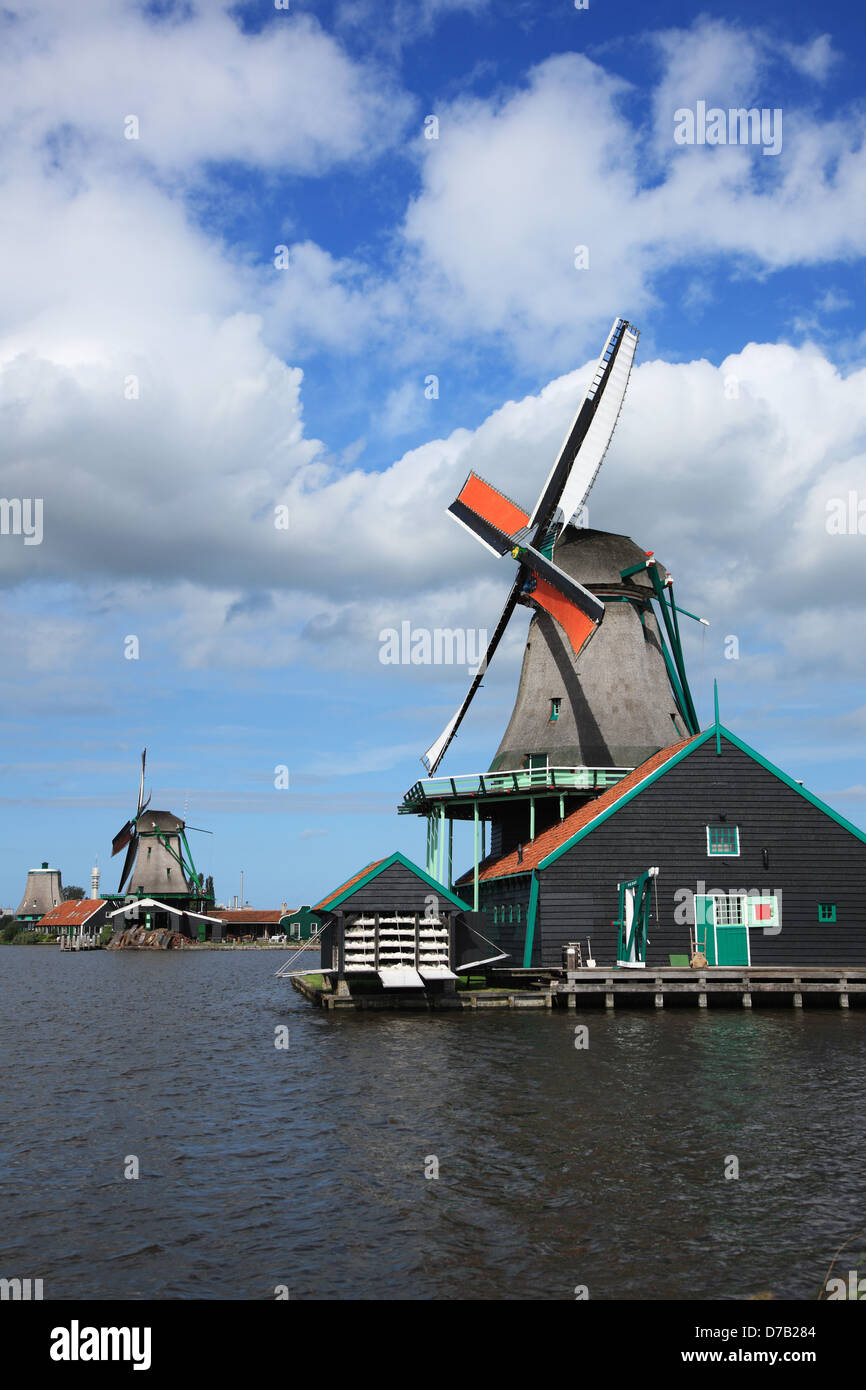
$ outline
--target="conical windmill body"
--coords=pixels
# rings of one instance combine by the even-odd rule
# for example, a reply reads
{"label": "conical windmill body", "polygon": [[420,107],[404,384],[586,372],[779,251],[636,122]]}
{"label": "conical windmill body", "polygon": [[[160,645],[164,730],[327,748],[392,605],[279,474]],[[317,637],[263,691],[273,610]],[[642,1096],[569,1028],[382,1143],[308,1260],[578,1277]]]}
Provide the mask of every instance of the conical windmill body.
{"label": "conical windmill body", "polygon": [[[530,623],[514,711],[490,768],[491,772],[523,768],[526,758],[545,759],[550,767],[632,768],[689,731],[671,685],[659,626],[652,605],[656,593],[646,568],[648,556],[627,536],[565,526],[554,550],[558,566],[579,580],[604,603],[604,617],[590,641],[575,655],[560,625],[546,612],[537,612]],[[622,570],[641,565],[637,573],[623,581]]]}
{"label": "conical windmill body", "polygon": [[137,897],[172,901],[183,900],[193,903],[201,902],[203,895],[202,880],[195,867],[186,837],[187,826],[183,820],[168,811],[150,810],[150,796],[144,801],[144,781],[146,754],[146,749],[142,754],[140,782],[136,814],[119,830],[112,843],[112,855],[116,855],[125,847],[127,851],[117,892]]}
{"label": "conical windmill body", "polygon": [[63,893],[60,870],[50,867],[47,861],[43,861],[41,867],[29,870],[23,897],[15,915],[16,919],[35,923],[43,916],[52,911],[63,899]]}
{"label": "conical windmill body", "polygon": [[[428,869],[445,882],[444,820],[473,818],[476,824],[476,907],[479,819],[492,822],[491,849],[497,853],[532,837],[558,814],[561,819],[580,800],[595,795],[659,749],[698,728],[685,670],[670,575],[628,537],[569,524],[582,511],[606,453],[624,401],[639,334],[627,321],[616,318],[565,441],[531,514],[472,473],[448,512],[494,554],[517,561],[517,573],[482,662],[459,709],[421,759],[432,777],[410,789],[400,810],[428,816]],[[492,765],[466,798],[463,794],[467,780],[434,777],[461,724],[518,604],[533,608],[515,706]]]}

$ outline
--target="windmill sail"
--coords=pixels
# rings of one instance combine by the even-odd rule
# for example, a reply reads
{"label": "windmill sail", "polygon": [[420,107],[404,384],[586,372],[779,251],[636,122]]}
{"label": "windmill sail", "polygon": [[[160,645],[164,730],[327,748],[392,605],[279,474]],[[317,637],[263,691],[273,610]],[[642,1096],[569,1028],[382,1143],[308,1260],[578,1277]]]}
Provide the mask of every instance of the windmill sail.
{"label": "windmill sail", "polygon": [[[578,457],[582,452],[590,430],[608,390],[623,346],[629,347],[628,368],[606,437],[600,424],[596,444],[591,456],[590,483],[582,489],[581,501],[585,501],[616,424],[639,334],[624,320],[617,318],[614,322],[591,379],[558,457],[542,490],[529,524],[545,531],[551,523],[569,485]],[[563,518],[568,522],[573,512]],[[579,477],[583,475],[582,460]]]}
{"label": "windmill sail", "polygon": [[130,840],[121,875],[118,887],[118,893],[122,892],[132,870],[137,855],[138,843],[138,838],[136,837]]}
{"label": "windmill sail", "polygon": [[626,328],[604,392],[571,470],[559,501],[565,525],[584,506],[607,451],[621,411],[632,368],[639,335],[634,329]]}
{"label": "windmill sail", "polygon": [[519,575],[510,592],[504,608],[487,648],[483,659],[474,677],[467,694],[454,716],[449,721],[445,728],[421,759],[432,777],[468,709],[492,657],[503,635],[519,599],[522,582]]}

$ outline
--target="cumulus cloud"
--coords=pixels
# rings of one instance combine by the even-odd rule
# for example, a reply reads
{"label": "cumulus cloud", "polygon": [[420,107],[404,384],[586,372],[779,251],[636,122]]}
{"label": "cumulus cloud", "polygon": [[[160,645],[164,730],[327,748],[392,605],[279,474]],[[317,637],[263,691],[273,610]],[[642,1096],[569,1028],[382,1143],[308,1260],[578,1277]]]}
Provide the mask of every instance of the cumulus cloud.
{"label": "cumulus cloud", "polygon": [[[293,255],[286,273],[255,265],[193,219],[184,195],[207,161],[242,160],[259,169],[310,173],[381,149],[403,129],[409,103],[308,19],[246,35],[219,5],[156,22],[132,7],[93,3],[79,23],[67,6],[42,3],[6,23],[12,118],[0,155],[8,217],[0,227],[0,262],[13,267],[0,342],[3,495],[44,498],[44,544],[34,548],[3,538],[0,578],[16,594],[7,650],[37,676],[54,669],[63,646],[108,648],[139,628],[184,668],[276,669],[294,662],[376,671],[380,629],[398,624],[493,627],[509,583],[509,560],[498,564],[443,515],[471,468],[528,506],[547,473],[595,358],[558,377],[558,362],[592,352],[616,308],[650,316],[660,270],[725,253],[764,270],[863,253],[864,123],[858,115],[787,123],[783,154],[774,162],[748,149],[680,150],[659,140],[673,102],[756,100],[770,60],[761,36],[711,21],[658,44],[660,70],[649,133],[638,127],[628,83],[587,57],[564,53],[534,68],[520,85],[441,108],[439,141],[417,140],[418,189],[394,235],[391,270],[285,233]],[[751,343],[722,363],[645,361],[638,367],[612,452],[590,501],[591,524],[632,534],[676,571],[681,598],[723,630],[772,644],[761,673],[805,672],[815,653],[847,676],[862,673],[863,651],[847,634],[862,617],[858,570],[863,538],[827,532],[827,500],[866,488],[866,382],[862,368],[843,374],[820,348]],[[355,446],[336,458],[304,429],[300,352],[380,349],[390,366],[426,331],[441,342],[504,344],[552,378],[540,392],[503,404],[478,425],[434,437],[371,472]],[[420,390],[403,362],[370,415],[377,438],[409,428]],[[334,97],[287,120],[286,76],[307,72],[333,87]],[[38,607],[70,583],[101,612],[51,620]],[[781,57],[820,80],[832,53],[822,44]],[[125,142],[116,122],[139,106],[142,140]],[[691,269],[683,293],[694,309],[708,293]],[[517,625],[496,662],[516,661],[522,629]],[[575,269],[575,245],[589,247],[589,269]],[[223,73],[211,99],[209,69]]]}
{"label": "cumulus cloud", "polygon": [[712,107],[777,107],[778,72],[805,55],[772,47],[762,32],[704,18],[687,31],[667,31],[654,38],[660,68],[651,96],[652,120],[644,125],[633,115],[636,93],[609,68],[578,54],[560,54],[534,67],[520,86],[485,99],[461,99],[438,111],[439,139],[417,141],[422,183],[405,216],[404,235],[424,306],[462,332],[504,333],[523,360],[555,363],[597,331],[613,302],[638,319],[653,302],[659,275],[670,267],[733,259],[740,272],[757,273],[864,254],[866,227],[860,213],[866,189],[866,117],[858,108],[827,117],[808,107],[784,106],[782,152],[768,159],[754,145],[680,146],[673,141],[674,112],[702,100]]}
{"label": "cumulus cloud", "polygon": [[[203,161],[234,160],[307,173],[320,172],[336,161],[367,158],[395,137],[412,104],[379,69],[354,63],[310,15],[275,15],[259,33],[245,32],[231,15],[229,3],[175,8],[157,18],[132,5],[90,0],[83,7],[31,0],[26,7],[2,13],[2,73],[8,137],[44,151],[47,159],[60,139],[67,155],[116,166],[138,160],[166,174],[187,173]],[[138,118],[137,139],[127,138],[128,116]]]}

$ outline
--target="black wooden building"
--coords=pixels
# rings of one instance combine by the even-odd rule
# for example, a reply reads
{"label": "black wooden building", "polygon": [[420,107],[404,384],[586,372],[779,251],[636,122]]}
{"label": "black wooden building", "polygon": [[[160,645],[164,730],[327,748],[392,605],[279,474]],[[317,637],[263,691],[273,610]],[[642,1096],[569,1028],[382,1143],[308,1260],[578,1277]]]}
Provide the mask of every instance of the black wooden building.
{"label": "black wooden building", "polygon": [[460,974],[483,965],[503,962],[503,953],[484,935],[485,919],[460,898],[397,851],[385,859],[371,863],[317,904],[314,911],[323,924],[320,937],[321,972],[331,976],[338,993],[425,990],[432,993],[453,990]]}
{"label": "black wooden building", "polygon": [[516,966],[561,966],[565,943],[590,939],[592,955],[602,967],[616,962],[618,940],[618,885],[657,866],[646,962],[652,968],[680,962],[690,948],[690,927],[705,935],[710,965],[866,965],[866,834],[722,726],[716,725],[653,755],[612,788],[527,843],[498,858],[488,858],[480,870],[480,907],[486,919],[486,933]]}

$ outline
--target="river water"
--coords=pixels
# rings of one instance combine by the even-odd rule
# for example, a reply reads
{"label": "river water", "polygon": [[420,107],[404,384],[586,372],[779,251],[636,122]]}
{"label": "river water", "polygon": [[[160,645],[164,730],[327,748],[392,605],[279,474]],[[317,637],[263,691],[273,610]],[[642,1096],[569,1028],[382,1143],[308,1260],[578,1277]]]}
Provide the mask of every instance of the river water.
{"label": "river water", "polygon": [[[325,1014],[273,975],[283,958],[279,952],[62,953],[50,947],[0,948],[0,1197],[0,1277],[43,1278],[45,1298],[271,1299],[282,1286],[291,1298],[570,1299],[584,1286],[590,1298],[815,1298],[837,1246],[866,1228],[866,1009],[553,1013]],[[588,1048],[574,1047],[578,1024],[589,1026]],[[288,1049],[274,1046],[282,1025],[288,1025]]]}

